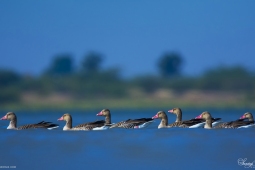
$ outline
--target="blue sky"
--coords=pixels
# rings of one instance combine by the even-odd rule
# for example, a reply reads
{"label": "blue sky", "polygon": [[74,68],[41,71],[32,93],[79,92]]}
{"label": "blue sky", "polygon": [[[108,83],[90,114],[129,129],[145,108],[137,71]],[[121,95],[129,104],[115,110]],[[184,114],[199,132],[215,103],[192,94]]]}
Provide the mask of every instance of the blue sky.
{"label": "blue sky", "polygon": [[21,1],[17,0],[0,0],[0,53],[1,57],[0,68],[12,69],[22,73],[28,73],[37,76],[49,66],[54,55],[69,53],[73,55],[76,66],[89,51],[97,51],[105,56],[103,67],[120,67],[123,75],[128,77],[136,75],[157,73],[157,62],[160,56],[166,52],[176,51],[181,54],[185,62],[183,66],[183,73],[189,75],[196,75],[201,74],[207,69],[223,65],[228,66],[241,65],[255,71],[253,64],[255,59],[255,1],[249,0],[244,1],[234,0],[203,0],[199,1],[181,0],[121,0],[99,0],[95,1],[87,0],[72,1],[68,0],[25,0]]}

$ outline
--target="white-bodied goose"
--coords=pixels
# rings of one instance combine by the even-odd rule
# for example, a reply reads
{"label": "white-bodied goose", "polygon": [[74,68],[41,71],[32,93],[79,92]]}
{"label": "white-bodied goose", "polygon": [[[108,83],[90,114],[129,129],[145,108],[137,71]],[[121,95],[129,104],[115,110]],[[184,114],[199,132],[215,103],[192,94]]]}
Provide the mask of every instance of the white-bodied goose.
{"label": "white-bodied goose", "polygon": [[135,128],[144,128],[151,124],[153,121],[153,119],[151,118],[142,118],[138,119],[127,119],[129,120],[119,122],[109,127],[112,128],[117,128],[115,127],[122,128],[130,129]]}
{"label": "white-bodied goose", "polygon": [[13,129],[17,130],[30,129],[42,128],[46,128],[50,130],[56,128],[60,127],[56,124],[52,124],[51,122],[45,122],[43,121],[36,124],[29,124],[17,127],[17,116],[12,112],[8,112],[5,116],[0,119],[1,120],[10,120],[10,123],[8,127],[6,128],[9,129]]}
{"label": "white-bodied goose", "polygon": [[[183,127],[194,128],[203,127],[205,123],[205,120],[203,119],[192,119],[184,121],[182,121],[182,110],[179,108],[174,108],[168,111],[168,112],[172,113],[176,115],[176,121],[173,123],[168,125],[168,127]],[[222,119],[220,118],[212,118],[212,125],[214,126],[219,123],[219,121]]]}
{"label": "white-bodied goose", "polygon": [[74,127],[72,127],[72,116],[70,114],[66,113],[61,117],[57,120],[62,121],[66,121],[66,125],[64,126],[63,130],[100,130],[107,129],[105,128],[111,126],[111,118],[110,111],[107,109],[105,109],[96,115],[99,116],[104,116],[106,117],[105,120],[103,120],[91,122],[86,123],[78,125]]}
{"label": "white-bodied goose", "polygon": [[[218,126],[212,127],[212,118],[210,113],[206,111],[207,112],[204,112],[195,118],[198,119],[204,119],[206,122],[204,128],[208,129],[217,128],[245,128],[249,127],[254,126],[254,122],[252,114],[249,112],[245,113],[241,118],[235,121],[227,122],[219,124]],[[245,119],[249,119],[248,121],[244,121]]]}

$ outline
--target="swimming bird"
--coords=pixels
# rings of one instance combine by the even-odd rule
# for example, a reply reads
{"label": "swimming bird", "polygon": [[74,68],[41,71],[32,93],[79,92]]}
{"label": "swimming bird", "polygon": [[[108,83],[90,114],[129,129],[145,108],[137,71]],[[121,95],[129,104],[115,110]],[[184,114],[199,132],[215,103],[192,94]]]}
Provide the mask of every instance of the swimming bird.
{"label": "swimming bird", "polygon": [[113,125],[111,122],[111,114],[109,109],[103,109],[103,110],[99,112],[96,116],[104,116],[105,118],[105,124],[103,126],[94,128],[93,130],[105,130],[109,128],[109,127]]}
{"label": "swimming bird", "polygon": [[161,119],[161,121],[158,127],[159,129],[162,128],[168,128],[168,119],[167,114],[163,111],[158,111],[156,115],[151,118],[154,119]]}
{"label": "swimming bird", "polygon": [[1,120],[10,120],[10,123],[8,127],[6,128],[9,129],[13,129],[18,130],[29,129],[42,128],[46,128],[50,130],[56,128],[60,127],[56,124],[52,124],[51,122],[47,122],[43,121],[36,124],[29,124],[17,127],[17,117],[14,112],[8,112],[5,116],[0,119]]}
{"label": "swimming bird", "polygon": [[151,118],[154,119],[161,119],[161,121],[158,127],[159,129],[161,128],[165,128],[180,127],[185,127],[187,128],[192,126],[198,123],[200,123],[200,121],[195,120],[197,119],[192,119],[187,121],[183,121],[175,122],[171,124],[168,124],[168,118],[167,114],[163,111],[158,111],[156,115]]}
{"label": "swimming bird", "polygon": [[105,109],[96,115],[99,116],[104,116],[106,117],[105,120],[102,120],[91,122],[81,124],[74,127],[72,127],[72,117],[69,113],[65,113],[65,114],[57,120],[61,121],[66,121],[66,125],[63,128],[63,130],[77,130],[75,131],[82,130],[103,130],[111,126],[111,118],[110,111],[107,109]]}
{"label": "swimming bird", "polygon": [[[214,127],[212,127],[212,119],[211,114],[207,111],[203,112],[203,113],[196,117],[196,119],[204,119],[206,122],[204,126],[204,128],[208,129],[217,128],[245,128],[254,126],[254,120],[252,114],[250,112],[246,112],[241,118],[235,121],[225,122],[218,125]],[[248,119],[248,121],[243,121],[246,119]]]}
{"label": "swimming bird", "polygon": [[[192,119],[184,121],[182,121],[182,110],[179,108],[174,108],[168,111],[168,112],[172,113],[176,115],[176,121],[173,123],[168,125],[168,127],[183,127],[194,128],[203,127],[205,123],[205,120],[203,119]],[[212,118],[212,125],[214,126],[218,124],[221,119],[222,118]]]}

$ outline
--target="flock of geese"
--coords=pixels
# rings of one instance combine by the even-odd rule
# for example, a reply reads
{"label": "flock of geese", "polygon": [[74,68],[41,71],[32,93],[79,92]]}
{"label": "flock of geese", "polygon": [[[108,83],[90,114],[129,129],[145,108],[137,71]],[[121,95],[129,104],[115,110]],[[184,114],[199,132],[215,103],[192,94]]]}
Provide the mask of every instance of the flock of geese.
{"label": "flock of geese", "polygon": [[[58,119],[58,121],[65,121],[66,123],[62,130],[71,130],[75,131],[80,130],[105,130],[111,128],[144,128],[151,124],[155,119],[162,119],[158,127],[159,128],[170,128],[175,127],[190,128],[194,128],[203,127],[207,129],[220,128],[246,128],[255,127],[254,121],[252,113],[247,112],[237,120],[228,122],[220,122],[221,118],[213,118],[209,112],[204,112],[198,116],[192,119],[183,121],[182,118],[182,110],[179,108],[174,108],[168,111],[168,112],[176,115],[176,120],[174,123],[168,124],[168,118],[167,114],[163,111],[159,111],[156,115],[151,118],[130,119],[116,123],[111,123],[111,114],[109,109],[104,109],[96,115],[99,116],[104,116],[106,120],[101,120],[82,124],[72,127],[72,116],[67,113]],[[9,125],[6,129],[13,129],[18,130],[36,128],[42,128],[51,129],[58,128],[59,125],[48,122],[43,121],[36,124],[29,124],[17,127],[17,117],[14,112],[9,112],[4,116],[0,120],[8,120],[10,121]]]}

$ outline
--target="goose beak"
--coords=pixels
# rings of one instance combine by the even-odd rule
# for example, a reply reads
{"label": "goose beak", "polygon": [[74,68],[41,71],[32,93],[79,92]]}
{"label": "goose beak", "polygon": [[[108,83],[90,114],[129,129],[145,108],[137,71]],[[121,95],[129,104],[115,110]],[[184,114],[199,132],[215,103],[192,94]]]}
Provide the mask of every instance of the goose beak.
{"label": "goose beak", "polygon": [[245,116],[244,115],[239,118],[241,119],[245,119]]}
{"label": "goose beak", "polygon": [[152,119],[156,119],[159,118],[157,114],[156,115],[152,117]]}
{"label": "goose beak", "polygon": [[202,119],[202,114],[196,117],[194,118],[197,119]]}
{"label": "goose beak", "polygon": [[173,109],[169,110],[168,111],[168,112],[173,113]]}
{"label": "goose beak", "polygon": [[102,111],[100,112],[95,116],[102,116],[103,115]]}
{"label": "goose beak", "polygon": [[6,115],[0,119],[1,120],[7,120],[7,115]]}
{"label": "goose beak", "polygon": [[63,117],[64,116],[60,117],[60,118],[56,120],[60,121],[63,121],[64,120]]}

